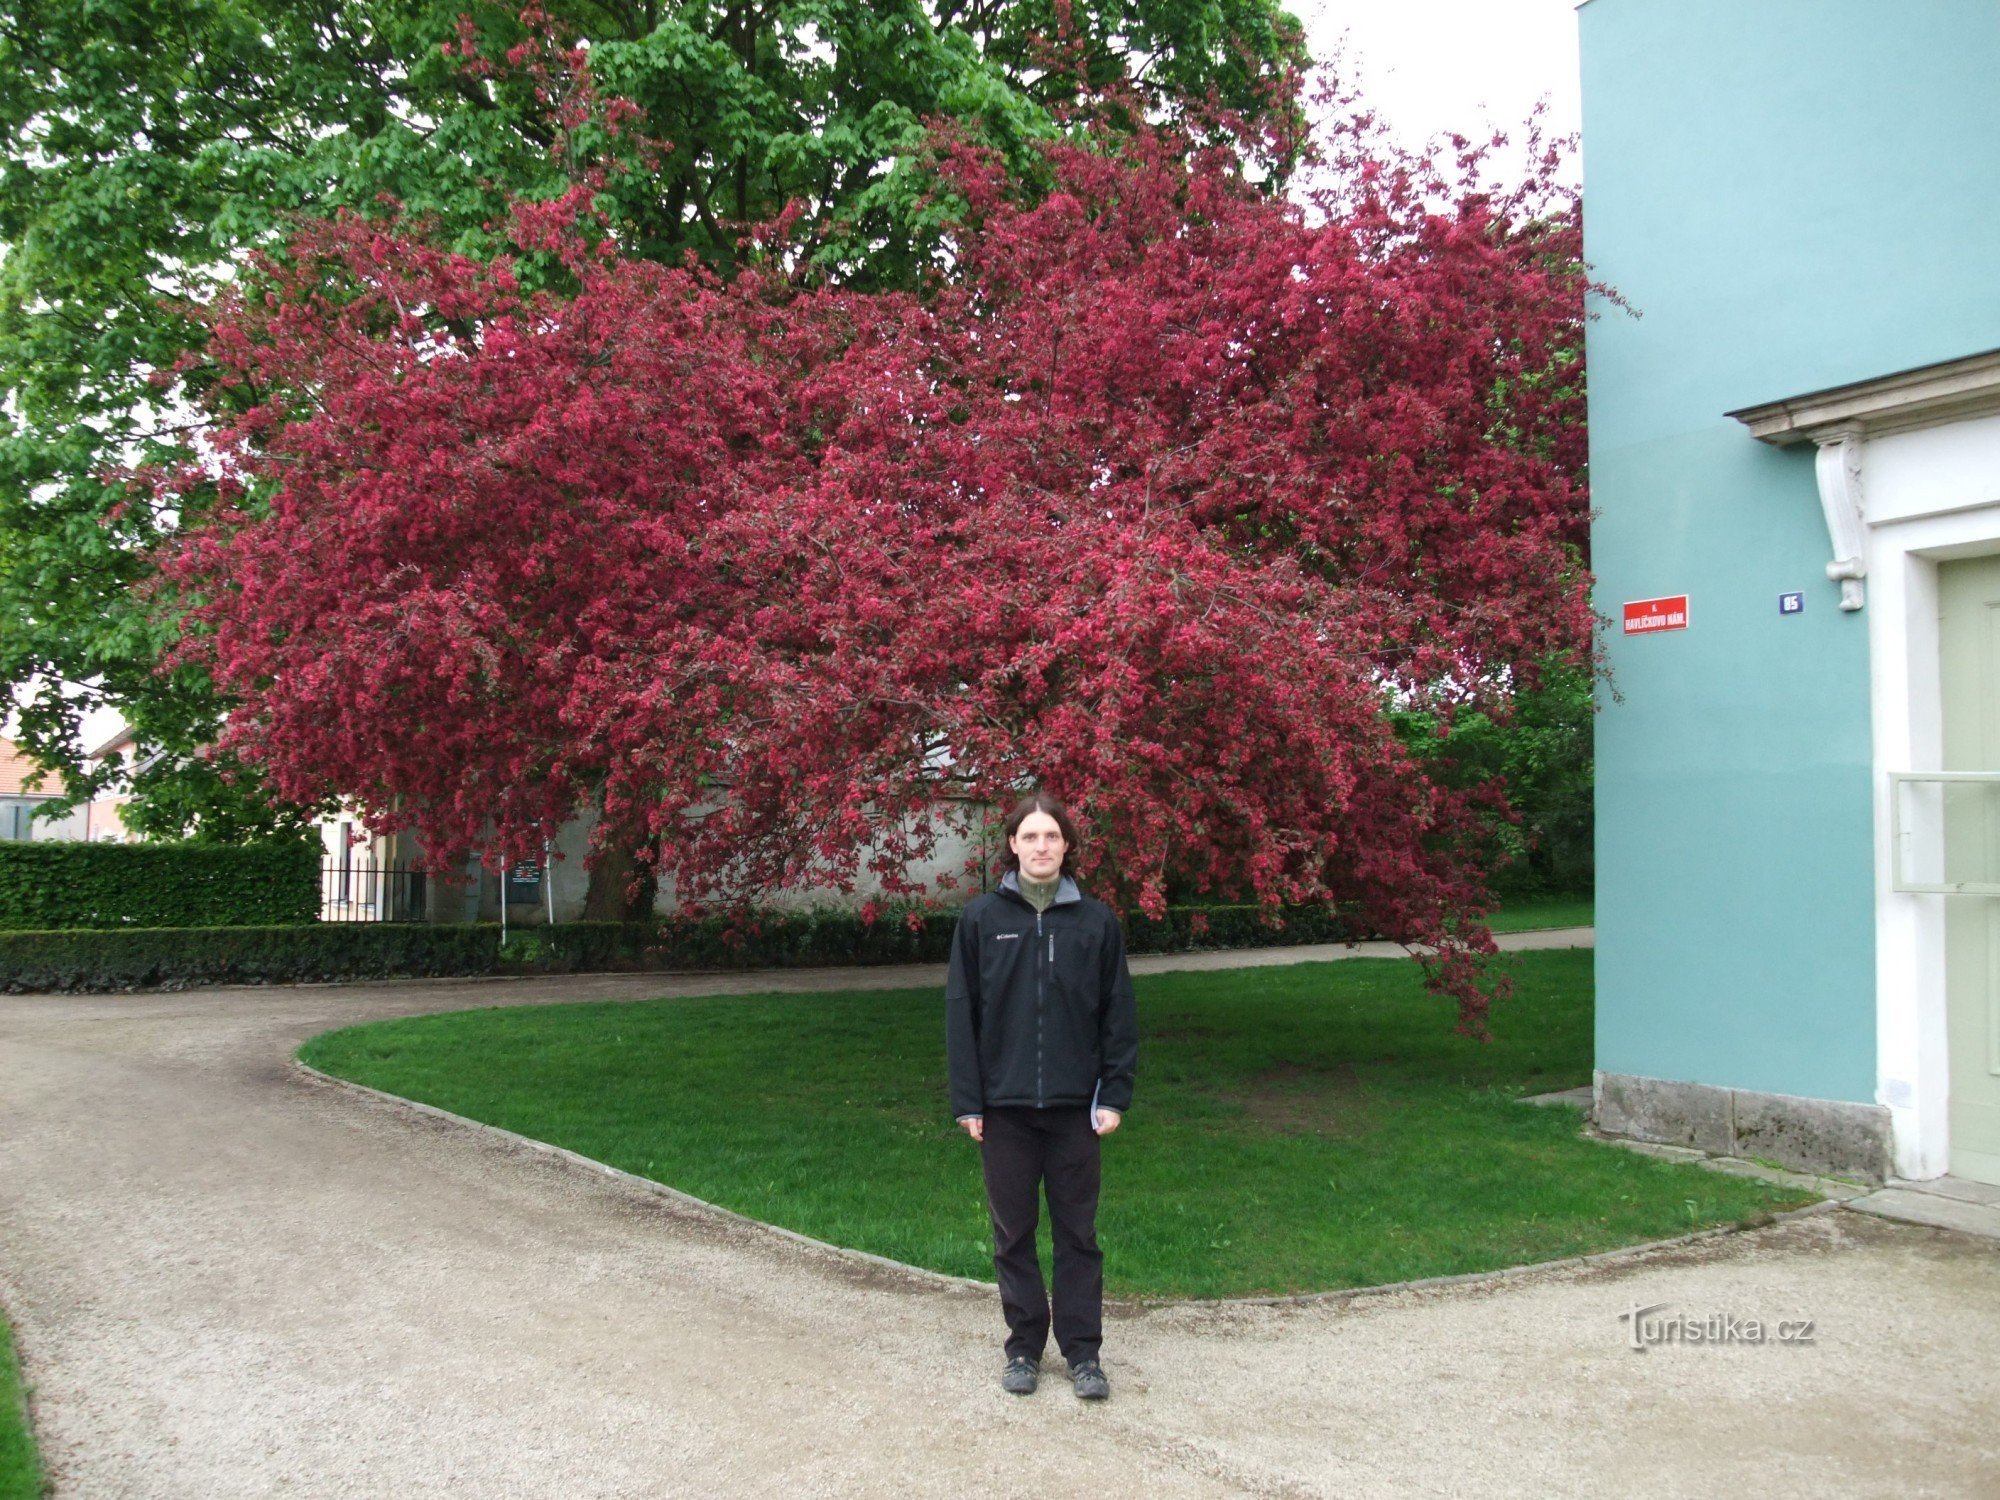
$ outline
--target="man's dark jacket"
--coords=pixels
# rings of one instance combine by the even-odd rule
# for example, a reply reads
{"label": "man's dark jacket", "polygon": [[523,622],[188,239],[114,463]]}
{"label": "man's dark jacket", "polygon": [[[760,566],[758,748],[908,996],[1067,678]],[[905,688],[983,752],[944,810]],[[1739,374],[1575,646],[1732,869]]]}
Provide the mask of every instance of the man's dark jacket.
{"label": "man's dark jacket", "polygon": [[1124,1113],[1130,1106],[1137,1059],[1136,1011],[1121,929],[1108,905],[1083,895],[1067,875],[1047,911],[1038,912],[1019,891],[1011,871],[999,889],[976,898],[963,911],[954,936],[946,992],[948,1068],[953,1116],[979,1115],[987,1105],[1098,1105]]}

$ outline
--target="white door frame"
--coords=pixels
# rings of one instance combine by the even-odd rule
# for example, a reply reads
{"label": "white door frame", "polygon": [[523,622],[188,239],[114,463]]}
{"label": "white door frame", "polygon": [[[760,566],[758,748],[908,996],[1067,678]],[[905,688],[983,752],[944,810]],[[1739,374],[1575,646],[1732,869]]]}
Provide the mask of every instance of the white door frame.
{"label": "white door frame", "polygon": [[[1942,770],[1938,564],[1954,558],[2000,552],[2000,351],[1731,413],[1763,441],[1784,445],[1810,440],[1818,444],[1817,482],[1833,556],[1826,573],[1840,585],[1839,609],[1867,612],[1873,787],[1878,1102],[1891,1113],[1894,1171],[1916,1181],[1946,1174],[1949,1157],[1949,1078],[1946,1034],[1945,901],[1964,898],[1896,891],[1889,772]],[[1941,830],[1918,830],[1918,836],[1941,840]],[[1830,592],[1808,602],[1834,604]]]}
{"label": "white door frame", "polygon": [[[1896,1172],[1906,1179],[1944,1176],[1949,1158],[1945,903],[1968,898],[1896,891],[1888,771],[1942,769],[1942,706],[1939,688],[1939,562],[2000,551],[2000,503],[1991,503],[1954,514],[1913,517],[1869,526],[1871,710],[1874,750],[1878,1101],[1891,1110]],[[1941,843],[1941,830],[1924,829],[1919,836]]]}

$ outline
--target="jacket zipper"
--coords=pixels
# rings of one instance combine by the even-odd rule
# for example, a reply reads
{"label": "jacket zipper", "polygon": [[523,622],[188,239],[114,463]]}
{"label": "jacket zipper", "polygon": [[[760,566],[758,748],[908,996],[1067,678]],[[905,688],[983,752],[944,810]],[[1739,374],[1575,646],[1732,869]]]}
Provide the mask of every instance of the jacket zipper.
{"label": "jacket zipper", "polygon": [[1044,972],[1041,953],[1042,911],[1036,911],[1037,955],[1037,1107],[1044,1107],[1045,1102],[1043,1088],[1043,1052]]}

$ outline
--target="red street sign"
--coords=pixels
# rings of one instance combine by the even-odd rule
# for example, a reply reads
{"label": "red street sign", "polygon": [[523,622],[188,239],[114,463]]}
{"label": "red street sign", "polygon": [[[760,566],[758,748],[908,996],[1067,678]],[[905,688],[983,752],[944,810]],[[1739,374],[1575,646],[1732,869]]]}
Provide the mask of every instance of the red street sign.
{"label": "red street sign", "polygon": [[1626,635],[1658,631],[1684,629],[1688,626],[1688,596],[1680,595],[1625,603],[1623,607],[1623,628]]}

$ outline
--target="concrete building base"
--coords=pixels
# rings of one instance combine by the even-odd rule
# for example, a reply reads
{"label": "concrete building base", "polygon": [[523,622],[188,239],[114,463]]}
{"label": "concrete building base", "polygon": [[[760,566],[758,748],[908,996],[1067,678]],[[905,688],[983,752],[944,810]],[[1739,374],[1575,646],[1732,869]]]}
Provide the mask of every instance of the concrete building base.
{"label": "concrete building base", "polygon": [[1713,1155],[1760,1159],[1818,1175],[1841,1175],[1881,1184],[1892,1175],[1892,1139],[1890,1111],[1878,1105],[1776,1094],[1598,1071],[1594,1076],[1593,1120],[1602,1134],[1694,1149]]}

